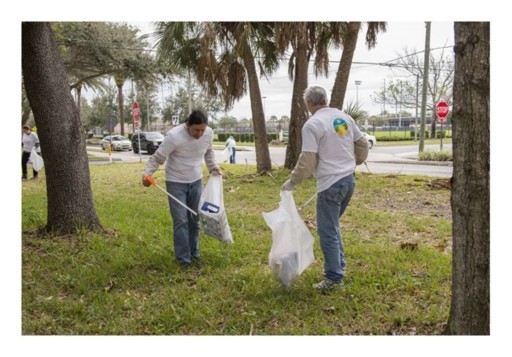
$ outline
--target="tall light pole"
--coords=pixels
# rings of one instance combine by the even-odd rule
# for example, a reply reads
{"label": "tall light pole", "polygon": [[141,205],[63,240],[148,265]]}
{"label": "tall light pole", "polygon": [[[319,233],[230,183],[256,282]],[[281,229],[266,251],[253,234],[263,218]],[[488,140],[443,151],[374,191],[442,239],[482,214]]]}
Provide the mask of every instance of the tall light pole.
{"label": "tall light pole", "polygon": [[358,89],[359,85],[363,84],[362,83],[362,81],[358,80],[355,81],[356,89],[356,104],[358,107]]}

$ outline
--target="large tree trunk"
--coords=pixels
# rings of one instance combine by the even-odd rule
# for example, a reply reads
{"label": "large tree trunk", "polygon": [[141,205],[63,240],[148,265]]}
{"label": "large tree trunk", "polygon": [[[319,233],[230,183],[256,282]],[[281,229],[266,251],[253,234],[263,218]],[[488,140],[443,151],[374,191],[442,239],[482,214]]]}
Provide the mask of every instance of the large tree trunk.
{"label": "large tree trunk", "polygon": [[90,181],[89,166],[85,142],[85,134],[67,82],[66,73],[59,54],[54,34],[49,23],[24,22],[22,26],[22,69],[26,93],[33,111],[45,164],[47,196],[48,206],[47,231],[59,233],[73,233],[80,229],[92,230],[101,228],[94,206]]}
{"label": "large tree trunk", "polygon": [[446,333],[460,335],[490,335],[490,193],[489,189],[490,149],[490,23],[476,23],[464,22],[455,24],[455,64],[453,126],[453,155],[454,159],[452,193],[451,200],[453,220],[453,237],[452,290],[451,309]]}
{"label": "large tree trunk", "polygon": [[308,68],[309,64],[308,51],[308,46],[307,23],[301,23],[297,31],[296,61],[291,109],[291,115],[289,127],[289,139],[286,151],[286,157],[284,166],[289,169],[293,169],[297,163],[302,147],[302,140],[301,131],[304,124],[308,118],[308,111],[303,96],[308,84]]}
{"label": "large tree trunk", "polygon": [[329,106],[342,110],[349,77],[353,58],[357,43],[358,36],[361,24],[360,22],[350,22],[347,27],[347,32],[345,36],[343,36],[343,51],[336,77],[333,87]]}
{"label": "large tree trunk", "polygon": [[267,138],[265,118],[263,109],[262,100],[254,58],[252,53],[248,52],[244,57],[244,65],[246,69],[248,77],[249,89],[251,105],[252,120],[254,129],[257,170],[258,173],[270,172],[272,168]]}

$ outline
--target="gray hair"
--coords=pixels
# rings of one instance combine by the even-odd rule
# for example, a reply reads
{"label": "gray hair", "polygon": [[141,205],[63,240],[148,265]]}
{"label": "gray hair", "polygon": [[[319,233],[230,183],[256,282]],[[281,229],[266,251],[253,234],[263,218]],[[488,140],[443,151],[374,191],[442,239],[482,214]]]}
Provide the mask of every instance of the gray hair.
{"label": "gray hair", "polygon": [[323,87],[317,86],[312,86],[308,88],[307,88],[304,93],[304,99],[305,101],[309,101],[314,105],[327,105],[327,100],[328,100],[326,91]]}

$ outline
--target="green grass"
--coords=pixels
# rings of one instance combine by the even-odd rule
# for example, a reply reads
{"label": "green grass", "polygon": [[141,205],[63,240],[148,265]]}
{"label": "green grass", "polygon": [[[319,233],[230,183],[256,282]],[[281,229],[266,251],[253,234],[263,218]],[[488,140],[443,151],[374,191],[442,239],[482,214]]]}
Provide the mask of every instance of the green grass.
{"label": "green grass", "polygon": [[[279,191],[288,174],[288,170],[276,169],[271,176],[254,176],[254,166],[224,165],[224,199],[235,244],[227,245],[201,234],[202,260],[187,271],[180,270],[173,254],[172,227],[166,195],[154,188],[145,188],[140,183],[142,163],[109,165],[91,165],[91,179],[96,209],[106,233],[79,232],[71,236],[39,235],[38,230],[46,223],[46,200],[44,171],[40,180],[23,182],[22,202],[22,334],[27,335],[248,335],[302,335],[437,334],[441,332],[449,313],[451,274],[451,218],[449,206],[449,191],[429,189],[425,177],[358,174],[356,191],[349,207],[342,219],[342,230],[348,267],[345,287],[333,294],[320,294],[310,286],[321,278],[323,259],[316,232],[314,203],[300,212],[315,237],[315,262],[284,291],[268,265],[268,256],[272,242],[272,233],[263,220],[262,212],[277,209],[279,202]],[[296,205],[302,205],[315,191],[315,180],[309,180],[298,187],[294,194]],[[160,169],[155,175],[157,182],[164,183],[164,172]],[[403,248],[409,243],[414,249]]]}

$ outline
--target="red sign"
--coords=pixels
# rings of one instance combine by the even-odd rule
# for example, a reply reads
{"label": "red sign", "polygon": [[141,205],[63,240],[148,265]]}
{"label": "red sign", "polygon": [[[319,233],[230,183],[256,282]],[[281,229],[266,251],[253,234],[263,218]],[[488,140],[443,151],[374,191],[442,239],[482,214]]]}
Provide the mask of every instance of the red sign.
{"label": "red sign", "polygon": [[134,120],[134,125],[137,129],[139,126],[139,121],[140,115],[139,106],[137,102],[134,102],[132,109],[132,116]]}
{"label": "red sign", "polygon": [[440,123],[444,123],[449,112],[449,108],[448,104],[444,101],[439,101],[436,106],[436,114],[439,119],[438,122]]}

